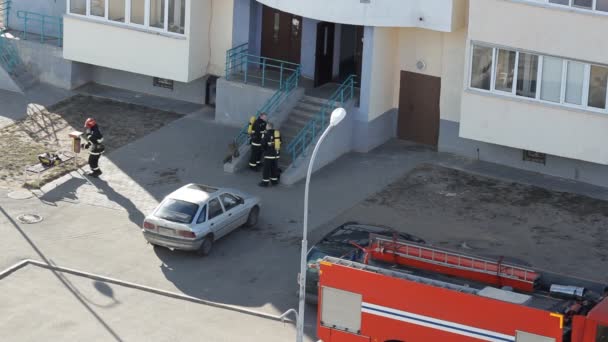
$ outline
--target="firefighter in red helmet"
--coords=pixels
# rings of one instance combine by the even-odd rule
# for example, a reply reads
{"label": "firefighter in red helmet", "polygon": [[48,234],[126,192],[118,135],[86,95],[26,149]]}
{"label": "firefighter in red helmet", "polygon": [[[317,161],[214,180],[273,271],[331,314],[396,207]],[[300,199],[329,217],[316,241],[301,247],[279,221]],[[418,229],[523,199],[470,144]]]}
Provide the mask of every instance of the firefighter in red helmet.
{"label": "firefighter in red helmet", "polygon": [[86,131],[83,135],[84,139],[87,143],[82,144],[82,148],[89,149],[89,154],[88,163],[91,170],[88,175],[93,177],[97,177],[102,174],[102,172],[99,167],[99,161],[101,154],[105,152],[105,147],[103,144],[103,136],[94,118],[87,118],[84,125]]}

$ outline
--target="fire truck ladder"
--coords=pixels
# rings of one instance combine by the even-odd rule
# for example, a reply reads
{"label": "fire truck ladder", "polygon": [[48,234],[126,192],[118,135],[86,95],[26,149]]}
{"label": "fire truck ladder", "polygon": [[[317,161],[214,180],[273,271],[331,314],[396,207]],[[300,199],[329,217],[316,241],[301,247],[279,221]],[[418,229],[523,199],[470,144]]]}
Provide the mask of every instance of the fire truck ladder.
{"label": "fire truck ladder", "polygon": [[370,258],[433,271],[501,286],[510,286],[516,289],[529,292],[533,291],[540,274],[533,270],[519,266],[505,263],[500,260],[485,259],[433,247],[425,246],[406,241],[389,239],[374,234],[370,240],[368,251]]}
{"label": "fire truck ladder", "polygon": [[401,270],[397,271],[385,268],[368,265],[335,257],[325,256],[322,261],[355,269],[367,271],[376,273],[392,277],[404,279],[433,286],[445,288],[460,292],[475,294],[479,291],[474,288],[464,285],[460,285],[442,281],[424,277],[411,274]]}

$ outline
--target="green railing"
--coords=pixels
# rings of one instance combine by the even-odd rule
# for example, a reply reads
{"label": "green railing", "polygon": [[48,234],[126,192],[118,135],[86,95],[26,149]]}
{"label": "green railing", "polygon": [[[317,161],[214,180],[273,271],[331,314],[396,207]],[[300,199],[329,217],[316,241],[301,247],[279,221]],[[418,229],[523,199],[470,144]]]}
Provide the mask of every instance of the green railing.
{"label": "green railing", "polygon": [[5,38],[0,38],[0,64],[9,74],[13,74],[13,73],[20,62],[19,55],[12,43],[12,40]]}
{"label": "green railing", "polygon": [[252,79],[259,79],[263,88],[268,82],[278,84],[279,88],[282,88],[287,79],[295,73],[300,71],[300,65],[296,63],[249,54],[248,45],[249,44],[245,43],[228,50],[226,56],[226,79],[228,80],[236,74],[240,74],[243,78],[243,82],[246,83]]}
{"label": "green railing", "polygon": [[[41,43],[43,43],[50,38],[58,39],[58,45],[62,47],[63,37],[63,21],[61,17],[51,16],[29,11],[17,11],[17,18],[23,21],[23,39],[27,39],[27,33],[32,33],[39,34]],[[40,32],[28,32],[28,26],[31,30],[32,26]]]}
{"label": "green railing", "polygon": [[12,0],[0,0],[0,17],[4,18],[3,23],[3,27],[0,27],[0,32],[5,29],[8,29],[9,25],[10,12],[11,4]]}
{"label": "green railing", "polygon": [[[256,113],[256,118],[262,113],[266,113],[269,115],[277,109],[282,104],[284,100],[288,98],[292,91],[298,87],[299,80],[301,73],[300,65],[298,66],[295,71],[286,79],[275,93],[265,103]],[[235,138],[235,144],[237,148],[247,142],[248,138],[247,128],[249,127],[247,123]]]}
{"label": "green railing", "polygon": [[342,106],[348,101],[354,97],[355,75],[350,75],[331,96],[322,107],[315,117],[308,121],[308,122],[287,146],[287,152],[291,155],[294,165],[298,156],[304,155],[309,145],[315,141],[318,135],[320,135],[327,126],[329,118],[333,109],[339,105]]}

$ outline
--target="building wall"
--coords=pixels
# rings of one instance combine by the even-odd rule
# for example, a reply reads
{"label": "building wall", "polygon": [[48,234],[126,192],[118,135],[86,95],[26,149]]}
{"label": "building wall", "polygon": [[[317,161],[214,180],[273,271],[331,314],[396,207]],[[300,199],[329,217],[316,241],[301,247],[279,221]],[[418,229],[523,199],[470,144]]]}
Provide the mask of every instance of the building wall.
{"label": "building wall", "polygon": [[153,77],[108,68],[88,65],[91,69],[91,75],[89,81],[113,87],[130,90],[136,92],[200,104],[204,104],[207,77],[203,77],[191,82],[186,83],[174,81],[173,90],[153,86]]}
{"label": "building wall", "polygon": [[395,107],[394,104],[394,82],[395,74],[400,72],[396,69],[397,51],[397,42],[399,34],[399,29],[395,28],[389,28],[375,27],[373,35],[373,54],[371,63],[371,85],[369,98],[368,121],[371,121],[380,115]]}
{"label": "building wall", "polygon": [[[63,16],[66,12],[66,0],[52,1],[28,0],[20,0],[16,1],[12,1],[11,5],[9,23],[10,28],[16,30],[23,30],[25,22],[17,17],[17,11],[27,11],[46,15],[55,16],[59,18]],[[45,28],[45,34],[57,37],[59,34],[59,30],[54,26],[48,24]],[[36,23],[29,23],[29,27],[27,31],[33,33],[40,33],[40,25]]]}
{"label": "building wall", "polygon": [[316,42],[317,28],[318,20],[307,18],[303,18],[302,28],[301,49],[301,58],[302,76],[310,79],[314,79],[315,71],[315,64]]}
{"label": "building wall", "polygon": [[[146,75],[170,79],[178,81],[186,81],[190,80],[189,69],[189,48],[187,39],[159,35],[155,33],[147,32],[105,24],[67,15],[64,18],[64,44],[63,55],[65,59],[90,64]],[[103,35],[98,34],[103,31]]]}
{"label": "building wall", "polygon": [[257,0],[260,2],[271,7],[287,12],[318,20],[346,24],[382,27],[418,27],[448,32],[464,26],[464,17],[460,14],[465,6],[465,0],[410,0],[406,1],[400,0],[388,0],[364,2],[349,0],[305,0]]}
{"label": "building wall", "polygon": [[251,9],[252,5],[251,0],[234,0],[233,28],[232,31],[232,45],[235,46],[245,43],[248,43],[249,39],[251,20]]}
{"label": "building wall", "polygon": [[599,63],[608,64],[608,40],[604,38],[608,28],[608,18],[604,15],[594,15],[552,7],[544,7],[527,4],[521,1],[503,0],[470,0],[469,40],[486,42],[559,56]]}
{"label": "building wall", "polygon": [[[210,12],[212,15],[205,32],[209,32],[210,41],[210,45],[202,45],[205,47],[209,46],[206,50],[211,52],[210,55],[211,61],[206,73],[218,76],[224,75],[226,51],[233,46],[232,37],[233,24],[232,21],[234,9],[234,0],[210,0]],[[192,16],[193,21],[198,21],[196,14]],[[192,77],[197,78],[203,76],[196,73]],[[194,60],[191,60],[191,63],[198,63]]]}
{"label": "building wall", "polygon": [[148,76],[165,78],[181,82],[190,82],[209,74],[222,75],[225,66],[225,53],[232,45],[232,31],[234,4],[232,0],[197,0],[186,2],[186,34],[182,36],[173,34],[155,32],[97,20],[75,15],[66,15],[64,19],[64,58],[75,61]]}
{"label": "building wall", "polygon": [[[513,98],[466,89],[462,95],[460,130],[460,137],[518,149],[537,151],[555,156],[608,165],[608,152],[603,147],[608,144],[608,137],[605,133],[608,126],[608,119],[605,115],[583,110],[568,108],[558,105],[541,103],[521,98]],[[529,5],[524,2],[497,0],[471,0],[468,36],[469,43],[476,41],[532,51],[542,54],[608,64],[608,41],[603,37],[608,29],[608,17],[581,13],[575,11]],[[468,80],[470,49],[466,49],[465,78]],[[518,18],[516,25],[511,18]],[[555,38],[560,37],[557,45]]]}

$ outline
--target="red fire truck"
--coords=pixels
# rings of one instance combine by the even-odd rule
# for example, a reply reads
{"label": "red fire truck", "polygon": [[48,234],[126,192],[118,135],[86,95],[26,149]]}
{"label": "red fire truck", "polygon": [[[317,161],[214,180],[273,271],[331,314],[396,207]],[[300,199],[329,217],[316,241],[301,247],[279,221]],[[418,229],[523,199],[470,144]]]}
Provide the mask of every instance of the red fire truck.
{"label": "red fire truck", "polygon": [[439,342],[445,341],[466,342],[482,341],[503,342],[608,342],[608,288],[599,283],[537,270],[497,260],[479,257],[405,241],[372,236],[369,245],[361,248],[365,250],[364,264],[326,256],[320,263],[318,319],[318,337],[324,342]]}

